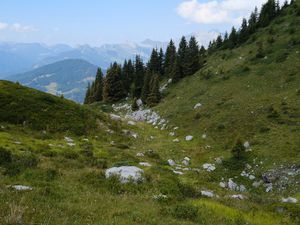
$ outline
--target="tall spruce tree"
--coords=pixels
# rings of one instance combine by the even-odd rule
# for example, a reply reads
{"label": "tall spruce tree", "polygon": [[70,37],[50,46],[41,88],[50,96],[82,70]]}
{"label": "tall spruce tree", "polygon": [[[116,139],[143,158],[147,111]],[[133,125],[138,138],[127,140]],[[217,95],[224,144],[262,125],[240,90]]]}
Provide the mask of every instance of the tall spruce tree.
{"label": "tall spruce tree", "polygon": [[91,86],[89,82],[88,85],[86,93],[84,100],[84,104],[90,104],[91,89]]}
{"label": "tall spruce tree", "polygon": [[176,57],[176,48],[173,41],[171,39],[167,47],[165,56],[164,71],[165,76],[169,77],[173,76],[171,75],[174,69]]}
{"label": "tall spruce tree", "polygon": [[182,75],[181,74],[181,68],[179,62],[178,55],[175,60],[175,65],[174,65],[171,75],[173,84],[174,83],[176,83],[180,80]]}
{"label": "tall spruce tree", "polygon": [[233,27],[232,28],[231,33],[230,33],[228,41],[228,46],[231,50],[232,49],[237,45],[238,37],[236,29]]}
{"label": "tall spruce tree", "polygon": [[121,66],[119,65],[115,62],[116,63],[113,63],[107,71],[106,79],[105,80],[104,91],[103,96],[105,101],[112,102],[118,101],[125,97],[126,97],[126,92],[122,81],[121,72]]}
{"label": "tall spruce tree", "polygon": [[158,73],[159,71],[159,58],[158,54],[157,49],[153,49],[151,54],[150,59],[147,66],[148,70],[153,73]]}
{"label": "tall spruce tree", "polygon": [[160,50],[158,54],[158,71],[160,78],[164,77],[164,64],[165,56],[162,48],[160,48]]}
{"label": "tall spruce tree", "polygon": [[248,28],[247,20],[244,18],[242,21],[242,23],[239,34],[239,38],[238,43],[241,44],[245,42],[248,38],[249,37]]}
{"label": "tall spruce tree", "polygon": [[143,85],[144,81],[144,77],[145,71],[144,64],[140,56],[137,55],[136,57],[135,64],[135,75],[133,87],[133,94],[132,92],[133,97],[140,98],[142,93]]}
{"label": "tall spruce tree", "polygon": [[156,73],[155,75],[153,75],[151,80],[150,83],[150,92],[147,99],[147,105],[151,107],[157,105],[159,103],[160,99],[159,82],[159,77]]}
{"label": "tall spruce tree", "polygon": [[261,27],[265,27],[266,26],[270,23],[272,19],[276,17],[277,13],[275,0],[268,0],[267,3],[264,4],[261,9],[259,17],[259,24]]}
{"label": "tall spruce tree", "polygon": [[103,99],[103,85],[104,87],[103,80],[103,74],[101,68],[98,68],[97,71],[96,77],[94,85],[93,96],[93,101],[97,101],[96,102],[104,100]]}
{"label": "tall spruce tree", "polygon": [[258,10],[256,6],[254,12],[252,12],[248,21],[248,30],[249,34],[253,34],[255,31],[258,25],[257,22],[258,24]]}
{"label": "tall spruce tree", "polygon": [[183,36],[180,41],[177,55],[177,63],[179,64],[180,68],[180,76],[181,78],[186,76],[189,75],[188,60],[188,45],[185,37]]}
{"label": "tall spruce tree", "polygon": [[151,83],[153,73],[151,71],[147,70],[144,80],[143,88],[142,90],[142,94],[141,98],[144,103],[147,103],[147,99],[149,95],[150,91],[150,81]]}
{"label": "tall spruce tree", "polygon": [[199,61],[200,63],[199,54],[199,47],[196,39],[193,35],[190,39],[188,48],[187,53],[187,67],[188,72],[187,73],[188,75],[192,75],[193,74],[199,70]]}

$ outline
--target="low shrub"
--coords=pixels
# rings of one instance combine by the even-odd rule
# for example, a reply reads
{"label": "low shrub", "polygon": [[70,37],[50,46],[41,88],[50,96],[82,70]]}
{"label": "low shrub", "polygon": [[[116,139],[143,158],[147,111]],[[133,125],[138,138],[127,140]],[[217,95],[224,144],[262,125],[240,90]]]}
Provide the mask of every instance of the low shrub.
{"label": "low shrub", "polygon": [[176,204],[171,210],[171,212],[172,216],[178,219],[193,220],[195,220],[197,217],[198,212],[198,208],[195,206],[188,204]]}

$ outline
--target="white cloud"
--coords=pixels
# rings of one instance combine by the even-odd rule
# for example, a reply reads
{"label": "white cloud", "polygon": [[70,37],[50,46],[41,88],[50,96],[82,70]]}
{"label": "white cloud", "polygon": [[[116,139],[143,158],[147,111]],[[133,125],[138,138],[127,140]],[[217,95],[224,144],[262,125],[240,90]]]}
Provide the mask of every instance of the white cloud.
{"label": "white cloud", "polygon": [[17,32],[30,32],[37,31],[37,29],[35,27],[26,25],[22,25],[19,23],[15,23],[10,26],[12,30],[16,31]]}
{"label": "white cloud", "polygon": [[0,30],[3,30],[7,28],[8,26],[8,24],[6,23],[0,22]]}
{"label": "white cloud", "polygon": [[29,25],[23,25],[19,23],[17,23],[9,24],[4,22],[0,22],[0,30],[11,30],[17,32],[31,32],[39,30],[33,26]]}
{"label": "white cloud", "polygon": [[[241,18],[245,17],[247,18],[257,5],[259,9],[261,5],[268,0],[212,0],[202,3],[197,0],[186,0],[180,4],[177,8],[177,12],[180,16],[189,21],[202,24],[236,24],[241,22]],[[279,1],[283,2],[284,0]]]}

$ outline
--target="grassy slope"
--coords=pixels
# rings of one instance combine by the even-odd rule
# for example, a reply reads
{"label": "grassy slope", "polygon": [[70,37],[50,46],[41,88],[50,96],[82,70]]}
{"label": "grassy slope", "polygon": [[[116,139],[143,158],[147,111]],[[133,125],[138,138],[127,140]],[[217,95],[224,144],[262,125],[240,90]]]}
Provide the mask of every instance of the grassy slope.
{"label": "grassy slope", "polygon": [[[260,30],[246,43],[237,49],[220,51],[210,56],[206,65],[196,74],[181,81],[168,89],[166,97],[156,109],[176,126],[181,127],[178,132],[181,136],[189,134],[194,135],[199,145],[211,145],[215,151],[222,151],[226,153],[232,146],[235,140],[239,136],[245,141],[250,141],[255,154],[260,157],[264,158],[271,163],[300,163],[300,154],[299,150],[300,142],[299,136],[300,114],[300,45],[291,45],[291,39],[300,40],[300,16],[295,17],[293,10],[288,8],[284,16],[279,17],[268,27]],[[263,42],[267,59],[256,59],[257,42]],[[271,106],[278,113],[278,117],[272,119]],[[194,105],[199,102],[203,103],[201,109],[193,110]],[[266,41],[272,37],[276,41],[271,44]],[[203,141],[201,137],[205,132],[208,138]]]}
{"label": "grassy slope", "polygon": [[[164,100],[156,109],[175,126],[179,126],[178,134],[181,143],[173,143],[168,131],[160,131],[142,123],[132,127],[111,121],[102,115],[102,129],[86,128],[88,132],[79,135],[75,132],[78,126],[74,120],[85,125],[81,110],[89,114],[94,122],[97,115],[71,102],[47,95],[42,98],[40,92],[29,89],[16,93],[15,84],[0,82],[7,87],[0,92],[8,96],[15,96],[12,101],[23,102],[24,96],[35,96],[34,100],[28,100],[22,107],[27,107],[16,114],[16,118],[28,113],[26,120],[33,121],[31,126],[20,127],[13,117],[9,119],[12,123],[7,123],[7,118],[0,121],[0,146],[12,152],[14,161],[10,166],[0,165],[0,224],[7,224],[9,216],[16,217],[23,213],[23,224],[108,224],[144,224],[185,225],[208,224],[216,225],[253,224],[257,225],[296,224],[299,220],[300,205],[286,205],[279,203],[281,196],[297,196],[297,192],[291,189],[284,192],[265,193],[263,188],[244,193],[249,199],[242,201],[229,199],[225,196],[236,193],[220,188],[218,184],[223,176],[226,180],[239,174],[243,168],[232,169],[224,165],[218,165],[216,171],[209,173],[202,170],[198,173],[190,171],[181,176],[174,175],[165,161],[170,158],[180,161],[185,155],[193,158],[191,167],[200,168],[204,162],[214,162],[214,157],[224,156],[226,161],[230,156],[229,150],[236,135],[240,135],[244,140],[249,140],[253,148],[251,159],[256,158],[263,159],[264,165],[255,170],[257,176],[275,163],[299,163],[298,141],[299,131],[299,96],[297,92],[299,85],[299,46],[288,47],[286,43],[291,37],[286,30],[290,29],[290,22],[297,28],[297,19],[287,16],[282,23],[272,25],[279,36],[273,45],[268,47],[273,53],[269,52],[266,60],[251,61],[255,53],[255,44],[247,44],[235,50],[220,52],[211,56],[205,68],[168,89],[168,94]],[[153,166],[145,169],[147,180],[143,185],[121,185],[113,180],[106,180],[103,174],[105,168],[117,165],[137,165],[141,161],[150,162]],[[183,204],[197,206],[197,216],[189,219],[178,219],[173,207]],[[37,114],[38,123],[32,120],[36,105],[60,109],[56,114],[47,113]],[[6,186],[15,184],[31,185],[34,190],[27,192],[16,192]],[[198,191],[207,189],[212,190],[221,197],[217,199],[207,199],[200,196]],[[286,61],[277,64],[274,60],[281,50],[290,52]],[[159,157],[148,155],[141,159],[135,156],[137,152],[144,152],[153,148]],[[160,193],[169,195],[168,202],[156,202],[151,196]],[[280,118],[268,118],[268,109],[271,104],[280,113]],[[139,134],[138,140],[121,134],[121,129],[129,129]],[[69,134],[74,140],[76,147],[69,147],[64,139]],[[214,74],[210,80],[204,80],[203,76],[209,68]],[[191,142],[183,141],[184,136],[189,134],[195,135],[195,140]],[[41,133],[40,129],[45,129],[47,123],[55,133]],[[256,37],[267,39],[267,30],[261,30]],[[5,113],[14,113],[8,102],[3,109]],[[251,187],[249,180],[238,177],[237,181]],[[193,106],[200,101],[204,106],[197,111],[193,110]],[[33,158],[39,159],[36,166],[29,165]],[[280,214],[275,212],[278,206],[284,208],[284,212]],[[225,79],[214,73],[224,71]],[[208,139],[203,140],[200,136],[206,131]],[[12,208],[19,208],[21,212],[11,213]],[[212,145],[212,150],[205,149],[204,145]],[[250,68],[249,72],[242,71],[245,66]],[[299,36],[298,28],[292,36]],[[114,131],[113,134],[106,132],[108,128]],[[72,112],[69,117],[65,117],[66,112]],[[49,105],[45,99],[51,98]],[[23,169],[18,172],[15,167]],[[88,143],[83,138],[89,138]],[[62,125],[60,130],[57,124]],[[40,123],[44,125],[36,127]]]}

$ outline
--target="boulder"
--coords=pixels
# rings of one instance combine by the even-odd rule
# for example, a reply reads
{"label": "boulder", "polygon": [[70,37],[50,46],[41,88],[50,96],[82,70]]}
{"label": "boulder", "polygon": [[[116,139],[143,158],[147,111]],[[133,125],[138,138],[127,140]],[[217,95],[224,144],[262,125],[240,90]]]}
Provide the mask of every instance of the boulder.
{"label": "boulder", "polygon": [[105,177],[108,178],[112,177],[113,176],[118,176],[121,183],[127,183],[131,181],[132,181],[136,183],[143,180],[143,175],[144,171],[141,169],[137,167],[133,166],[123,166],[119,167],[114,167],[110,168],[105,171]]}
{"label": "boulder", "polygon": [[236,191],[238,189],[238,185],[230,178],[227,184],[228,188],[233,191]]}
{"label": "boulder", "polygon": [[111,120],[116,121],[120,121],[123,119],[119,116],[114,114],[110,114],[110,116]]}

